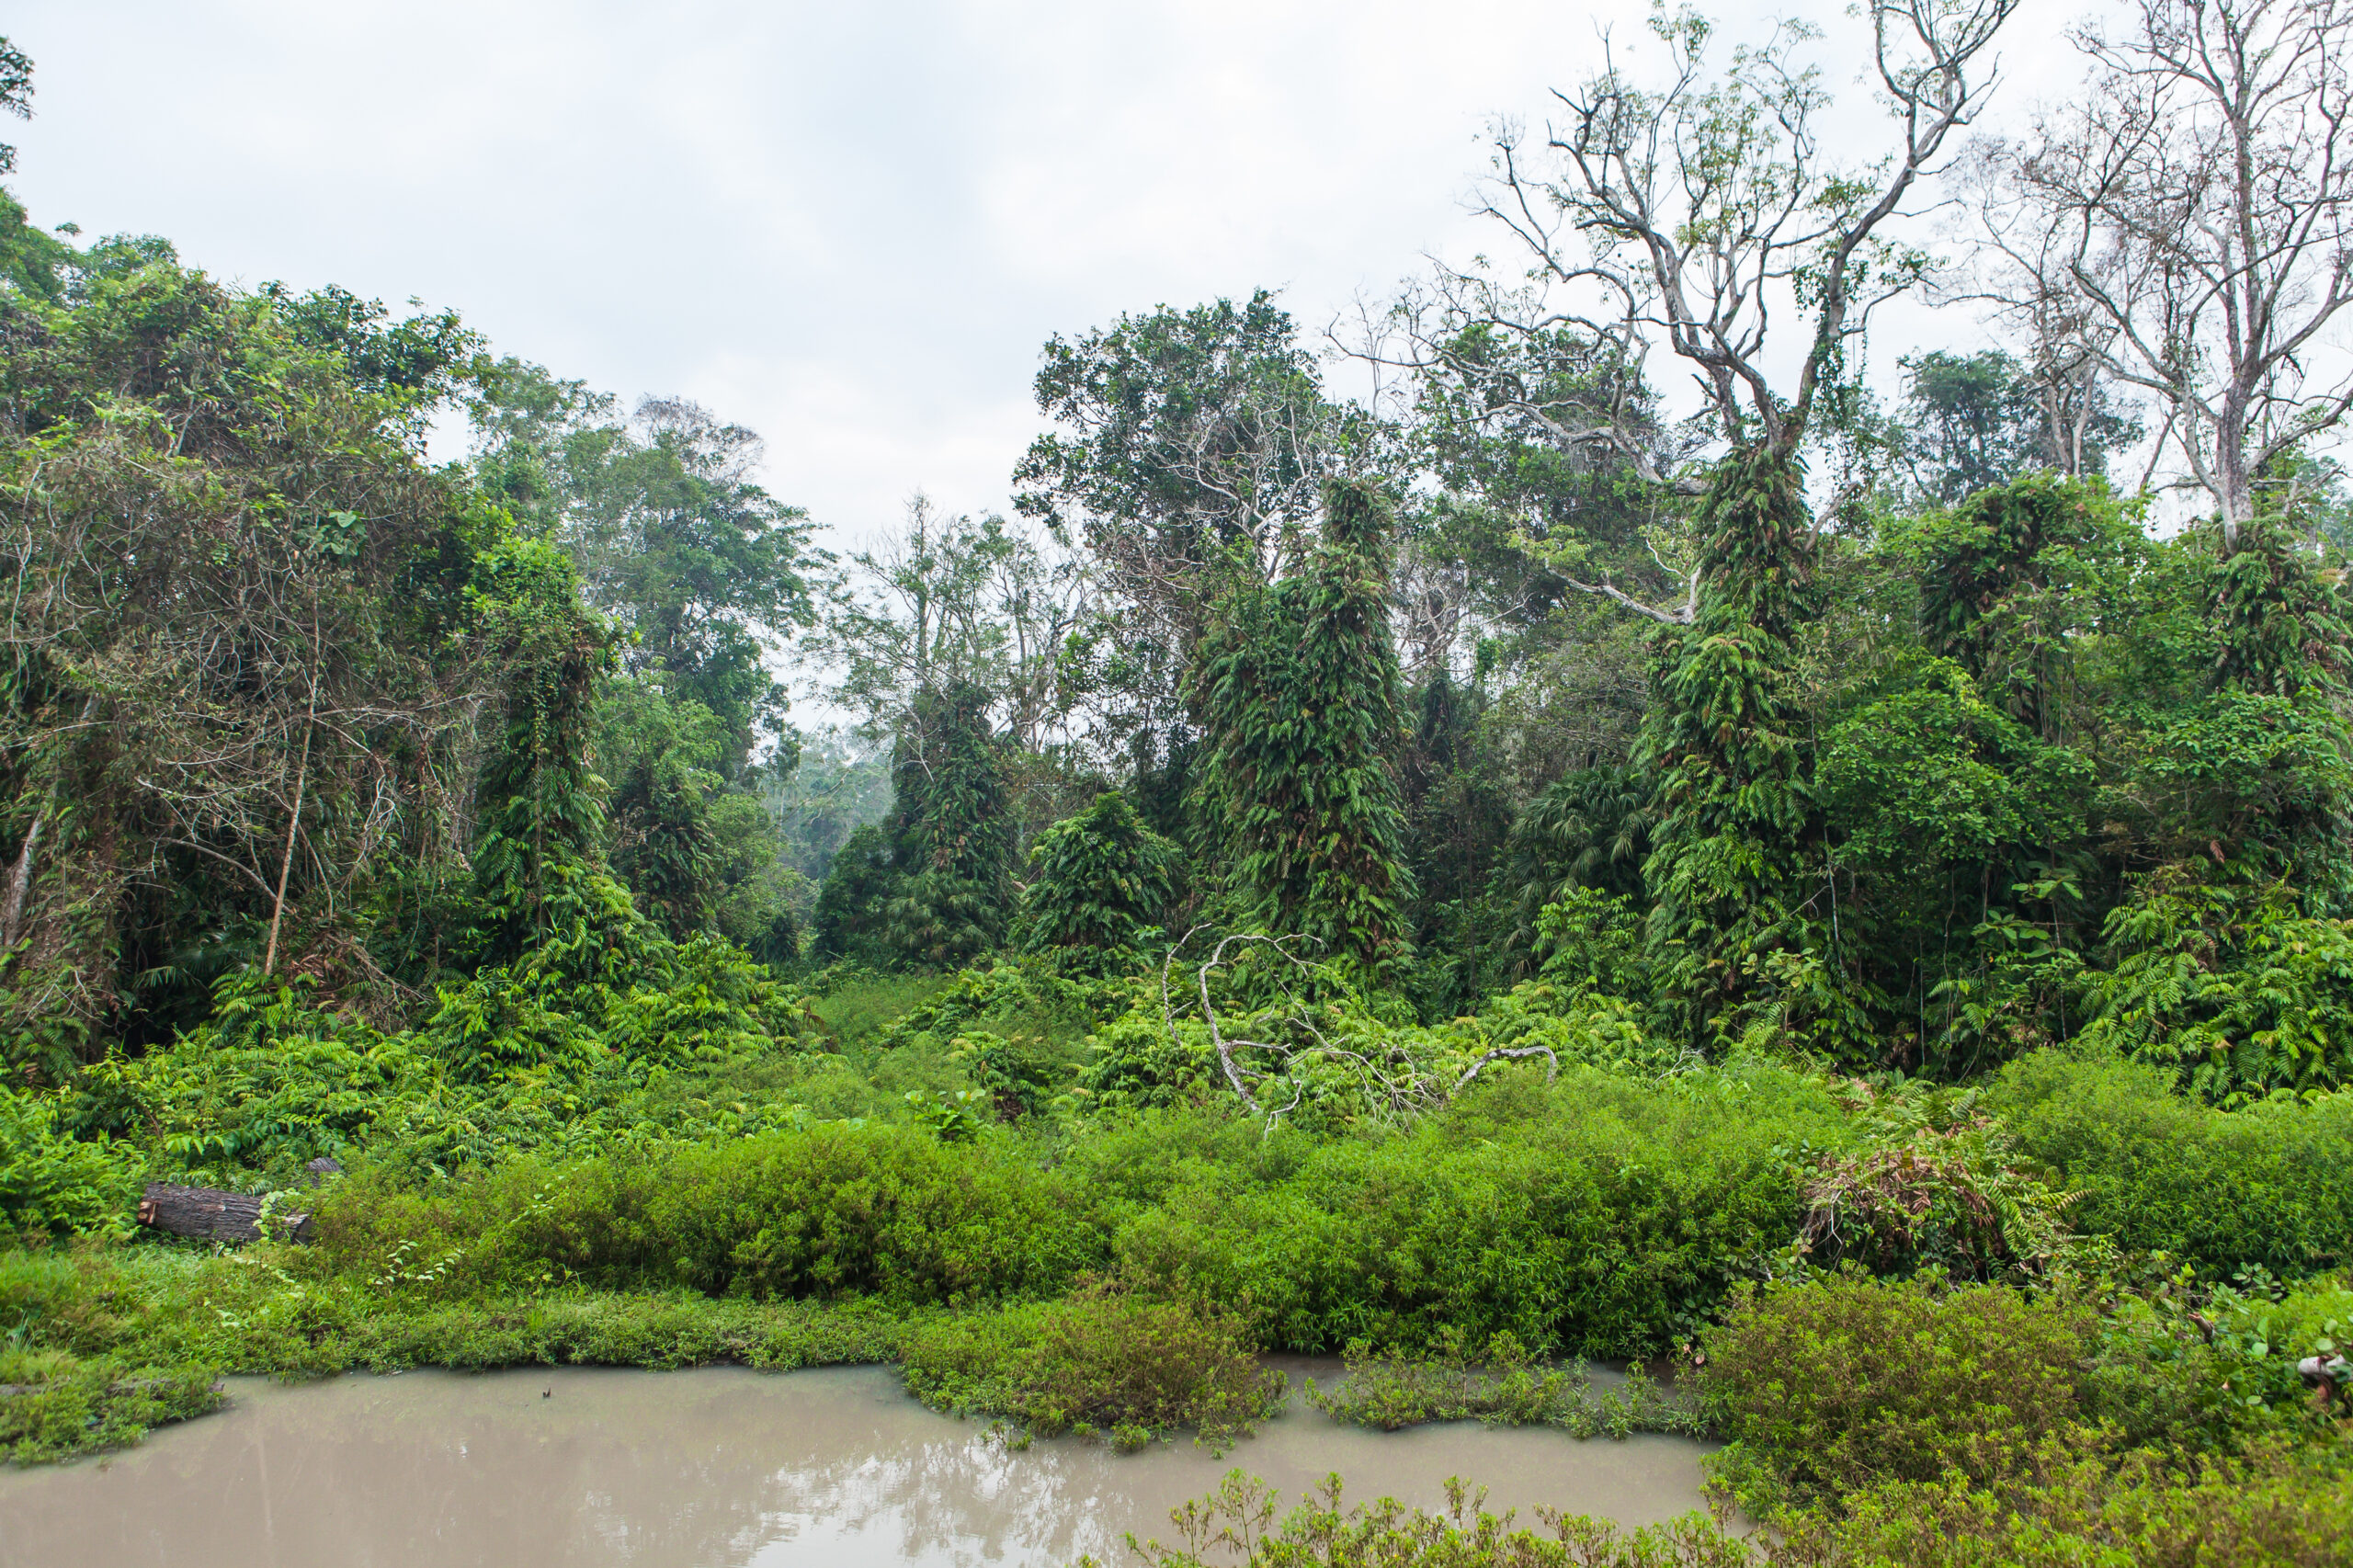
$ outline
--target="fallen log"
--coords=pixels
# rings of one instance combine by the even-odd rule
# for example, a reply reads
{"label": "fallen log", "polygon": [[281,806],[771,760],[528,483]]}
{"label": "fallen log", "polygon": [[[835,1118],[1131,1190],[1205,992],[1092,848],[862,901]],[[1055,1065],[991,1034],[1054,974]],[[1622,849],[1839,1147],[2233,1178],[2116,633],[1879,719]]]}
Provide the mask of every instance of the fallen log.
{"label": "fallen log", "polygon": [[[139,1223],[171,1234],[239,1244],[260,1239],[263,1196],[202,1187],[151,1183],[136,1211]],[[273,1214],[270,1223],[278,1238],[305,1243],[312,1238],[313,1223],[308,1212]]]}

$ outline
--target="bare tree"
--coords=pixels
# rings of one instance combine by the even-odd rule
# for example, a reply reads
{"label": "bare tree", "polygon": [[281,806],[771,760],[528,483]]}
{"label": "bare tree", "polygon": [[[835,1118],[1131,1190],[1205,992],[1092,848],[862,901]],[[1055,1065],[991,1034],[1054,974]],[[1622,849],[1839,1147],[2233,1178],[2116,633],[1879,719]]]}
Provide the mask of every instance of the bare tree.
{"label": "bare tree", "polygon": [[[1734,49],[1728,72],[1711,79],[1703,62],[1713,27],[1691,9],[1658,14],[1651,25],[1671,61],[1667,85],[1655,92],[1636,85],[1606,45],[1604,70],[1579,91],[1555,94],[1563,115],[1539,144],[1508,123],[1496,138],[1496,171],[1483,209],[1520,241],[1540,286],[1590,303],[1552,312],[1636,363],[1658,339],[1692,366],[1724,440],[1792,455],[1805,437],[1824,383],[1848,375],[1847,357],[1876,305],[1915,286],[1929,265],[1926,254],[1896,245],[1881,234],[1984,103],[1994,76],[1979,63],[2018,0],[1870,0],[1875,73],[1894,131],[1881,157],[1858,166],[1824,147],[1825,88],[1797,51],[1817,35],[1802,23],[1781,23],[1762,46]],[[1772,312],[1790,301],[1813,316],[1813,339],[1790,394],[1770,384],[1763,361]]]}
{"label": "bare tree", "polygon": [[2220,511],[2227,550],[2257,509],[2257,489],[2274,461],[2341,422],[2353,400],[2353,370],[2316,371],[2328,324],[2353,300],[2353,164],[2342,141],[2350,99],[2344,58],[2353,10],[2344,0],[2141,0],[2132,30],[2118,38],[2092,28],[2075,34],[2097,73],[2081,101],[2042,118],[2029,143],[2002,159],[2007,199],[1988,208],[1993,252],[2008,265],[2005,302],[2056,347],[2060,360],[2097,368],[2155,396],[2165,415],[2153,465],[2171,449]]}

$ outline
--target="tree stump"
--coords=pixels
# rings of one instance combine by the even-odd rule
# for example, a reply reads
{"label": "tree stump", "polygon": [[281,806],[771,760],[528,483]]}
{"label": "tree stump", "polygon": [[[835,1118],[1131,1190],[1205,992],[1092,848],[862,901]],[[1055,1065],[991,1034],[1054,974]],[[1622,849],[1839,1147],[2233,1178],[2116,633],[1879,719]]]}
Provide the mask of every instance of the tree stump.
{"label": "tree stump", "polygon": [[[236,1193],[221,1189],[150,1183],[137,1210],[137,1222],[172,1234],[240,1244],[259,1239],[263,1195]],[[307,1213],[279,1213],[271,1218],[272,1229],[280,1239],[307,1243],[312,1237],[312,1217]]]}

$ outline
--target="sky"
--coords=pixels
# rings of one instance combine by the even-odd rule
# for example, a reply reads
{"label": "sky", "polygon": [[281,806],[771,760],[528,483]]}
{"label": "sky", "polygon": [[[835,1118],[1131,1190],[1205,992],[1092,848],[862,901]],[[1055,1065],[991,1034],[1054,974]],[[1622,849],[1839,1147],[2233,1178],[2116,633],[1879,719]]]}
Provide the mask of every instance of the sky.
{"label": "sky", "polygon": [[[339,284],[364,296],[458,309],[496,347],[622,396],[686,395],[764,434],[768,487],[850,547],[890,527],[917,488],[952,510],[1005,509],[1012,467],[1042,424],[1029,392],[1041,343],[1139,312],[1272,288],[1311,330],[1427,266],[1494,245],[1464,210],[1497,113],[1541,121],[1549,87],[1572,85],[1594,67],[1602,30],[1639,42],[1641,2],[1211,0],[602,4],[490,0],[12,0],[1,27],[36,62],[35,119],[0,131],[20,149],[13,187],[37,222],[167,236],[188,262],[241,283]],[[1998,120],[2016,119],[2079,74],[2058,28],[2080,8],[2065,0],[2029,0],[2006,45]],[[1828,75],[1863,125],[1857,31],[1844,3],[1791,5],[1825,28]]]}

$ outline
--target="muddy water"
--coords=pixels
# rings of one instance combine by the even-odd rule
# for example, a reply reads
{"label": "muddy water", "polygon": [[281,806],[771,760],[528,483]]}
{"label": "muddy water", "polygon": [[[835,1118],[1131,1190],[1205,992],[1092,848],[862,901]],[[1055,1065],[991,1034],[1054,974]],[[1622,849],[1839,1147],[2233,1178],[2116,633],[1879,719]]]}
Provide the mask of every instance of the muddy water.
{"label": "muddy water", "polygon": [[914,1403],[886,1368],[763,1374],[728,1368],[667,1373],[588,1369],[345,1379],[301,1387],[240,1380],[228,1412],[157,1433],[131,1452],[71,1467],[0,1473],[0,1563],[8,1568],[397,1568],[862,1564],[1061,1563],[1086,1552],[1124,1561],[1123,1531],[1168,1538],[1167,1511],[1238,1465],[1279,1485],[1288,1501],[1335,1469],[1359,1500],[1384,1494],[1435,1506],[1449,1474],[1485,1482],[1493,1507],[1550,1505],[1641,1524],[1698,1507],[1699,1444],[1659,1437],[1578,1441],[1562,1433],[1459,1425],[1384,1435],[1343,1427],[1297,1406],[1220,1459],[1182,1440],[1127,1457],[1080,1440],[1040,1441],[1019,1452]]}

